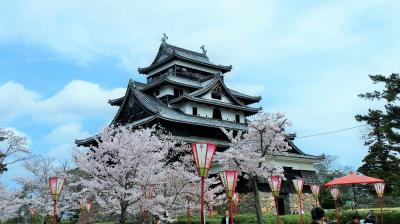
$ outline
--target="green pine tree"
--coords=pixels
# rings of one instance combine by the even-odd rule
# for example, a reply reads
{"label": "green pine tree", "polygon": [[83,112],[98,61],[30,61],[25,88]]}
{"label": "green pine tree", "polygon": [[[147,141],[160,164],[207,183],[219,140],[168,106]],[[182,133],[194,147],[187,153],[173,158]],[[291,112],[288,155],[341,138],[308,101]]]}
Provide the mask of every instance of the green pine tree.
{"label": "green pine tree", "polygon": [[356,115],[356,120],[360,122],[365,122],[369,127],[363,136],[365,143],[369,148],[368,154],[363,160],[363,165],[357,170],[366,175],[384,179],[388,185],[387,190],[395,195],[400,195],[400,160],[399,156],[400,150],[400,107],[399,103],[400,99],[400,78],[399,74],[391,74],[390,76],[376,75],[370,75],[371,80],[376,84],[384,84],[384,89],[381,91],[374,90],[376,91],[358,95],[363,99],[383,101],[385,104],[384,109],[370,109],[367,115]]}

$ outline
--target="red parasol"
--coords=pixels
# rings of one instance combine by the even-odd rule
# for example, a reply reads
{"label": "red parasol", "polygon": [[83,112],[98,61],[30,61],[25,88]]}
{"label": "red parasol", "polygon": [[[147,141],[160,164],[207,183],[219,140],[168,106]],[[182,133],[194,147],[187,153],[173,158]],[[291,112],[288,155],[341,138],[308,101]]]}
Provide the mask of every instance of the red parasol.
{"label": "red parasol", "polygon": [[353,190],[354,202],[357,203],[355,190],[354,185],[357,184],[364,184],[383,183],[384,181],[385,180],[380,179],[357,174],[350,171],[348,175],[341,177],[335,179],[325,184],[324,186],[330,187],[338,185],[352,185]]}
{"label": "red parasol", "polygon": [[355,173],[350,172],[348,175],[338,178],[335,179],[325,184],[324,186],[331,187],[329,186],[342,185],[347,185],[362,184],[379,183],[383,183],[384,181],[380,179],[375,178],[362,175],[359,175]]}

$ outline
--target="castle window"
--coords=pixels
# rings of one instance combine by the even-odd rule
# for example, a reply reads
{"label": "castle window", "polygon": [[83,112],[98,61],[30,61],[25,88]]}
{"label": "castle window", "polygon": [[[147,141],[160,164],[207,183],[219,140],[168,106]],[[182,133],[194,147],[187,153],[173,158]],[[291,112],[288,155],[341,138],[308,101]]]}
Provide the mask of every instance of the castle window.
{"label": "castle window", "polygon": [[221,98],[221,93],[213,92],[212,91],[211,96],[214,100],[215,99],[221,100],[222,96]]}
{"label": "castle window", "polygon": [[157,97],[160,93],[159,90],[156,90],[155,94]]}
{"label": "castle window", "polygon": [[218,109],[213,109],[213,114],[212,118],[217,119],[223,120],[222,119],[221,111]]}
{"label": "castle window", "polygon": [[235,119],[236,117],[236,122],[240,123],[240,115],[236,115],[236,116]]}
{"label": "castle window", "polygon": [[182,91],[176,88],[174,88],[174,97],[179,97],[181,95]]}
{"label": "castle window", "polygon": [[179,89],[174,89],[174,96],[177,97],[179,96]]}
{"label": "castle window", "polygon": [[198,115],[197,111],[197,107],[192,107],[192,115],[193,115],[197,116]]}

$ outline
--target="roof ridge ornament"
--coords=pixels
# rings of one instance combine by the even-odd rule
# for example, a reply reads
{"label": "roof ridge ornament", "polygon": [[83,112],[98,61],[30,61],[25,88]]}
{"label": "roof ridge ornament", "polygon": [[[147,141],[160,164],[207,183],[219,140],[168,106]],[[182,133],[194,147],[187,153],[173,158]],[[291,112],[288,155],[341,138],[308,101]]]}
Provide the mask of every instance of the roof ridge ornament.
{"label": "roof ridge ornament", "polygon": [[165,47],[167,43],[166,42],[167,38],[168,40],[168,36],[164,33],[163,32],[163,37],[161,39],[162,43],[162,47],[163,45]]}
{"label": "roof ridge ornament", "polygon": [[203,52],[204,55],[207,56],[207,50],[205,49],[205,45],[202,45],[200,48]]}

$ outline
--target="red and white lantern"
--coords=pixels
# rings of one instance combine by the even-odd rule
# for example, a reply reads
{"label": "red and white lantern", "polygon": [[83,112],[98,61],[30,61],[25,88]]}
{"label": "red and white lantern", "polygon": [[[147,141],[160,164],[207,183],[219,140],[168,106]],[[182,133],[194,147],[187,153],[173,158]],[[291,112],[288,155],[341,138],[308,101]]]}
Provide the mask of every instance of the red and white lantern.
{"label": "red and white lantern", "polygon": [[313,195],[317,197],[319,196],[320,192],[320,185],[318,184],[310,184],[310,188]]}
{"label": "red and white lantern", "polygon": [[235,207],[236,205],[236,208],[239,204],[239,193],[235,192],[232,197],[232,201]]}
{"label": "red and white lantern", "polygon": [[205,177],[207,176],[217,147],[215,144],[209,143],[193,143],[192,146],[192,151],[194,158],[195,163],[198,171],[198,175],[201,177]]}
{"label": "red and white lantern", "polygon": [[339,195],[340,192],[338,188],[334,187],[332,188],[330,188],[330,193],[332,197],[335,201],[338,199]]}
{"label": "red and white lantern", "polygon": [[374,187],[377,194],[379,198],[382,198],[384,196],[385,184],[386,183],[374,183]]}
{"label": "red and white lantern", "polygon": [[298,194],[302,194],[303,189],[304,185],[304,179],[302,178],[297,178],[292,180],[297,193]]}
{"label": "red and white lantern", "polygon": [[311,192],[315,199],[315,206],[318,206],[319,204],[318,197],[319,199],[320,189],[320,185],[318,184],[310,184],[310,186]]}
{"label": "red and white lantern", "polygon": [[227,197],[227,198],[232,199],[232,197],[235,192],[236,187],[237,183],[238,171],[236,170],[227,170],[219,172],[219,176],[220,178],[226,193]]}
{"label": "red and white lantern", "polygon": [[50,193],[54,202],[53,215],[53,224],[56,224],[56,207],[57,201],[60,197],[60,195],[63,189],[64,183],[65,178],[55,177],[50,177],[49,180],[50,189]]}
{"label": "red and white lantern", "polygon": [[84,210],[86,205],[86,199],[81,199],[79,203],[80,203],[80,206],[81,210]]}
{"label": "red and white lantern", "polygon": [[32,207],[29,208],[31,214],[33,217],[36,213],[36,208],[32,206]]}
{"label": "red and white lantern", "polygon": [[93,205],[93,202],[92,201],[88,201],[86,204],[86,209],[89,213]]}
{"label": "red and white lantern", "polygon": [[147,186],[147,187],[142,185],[141,188],[142,186],[142,192],[143,190],[145,199],[150,199],[155,197],[155,189],[154,185],[151,185]]}
{"label": "red and white lantern", "polygon": [[55,177],[50,177],[49,180],[50,188],[50,192],[53,201],[57,201],[60,197],[60,195],[63,189],[64,183],[65,178]]}
{"label": "red and white lantern", "polygon": [[274,197],[278,197],[279,195],[280,190],[281,186],[281,182],[282,180],[280,176],[270,176],[272,177],[268,178],[268,182],[269,184]]}

